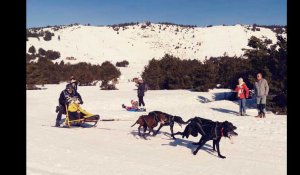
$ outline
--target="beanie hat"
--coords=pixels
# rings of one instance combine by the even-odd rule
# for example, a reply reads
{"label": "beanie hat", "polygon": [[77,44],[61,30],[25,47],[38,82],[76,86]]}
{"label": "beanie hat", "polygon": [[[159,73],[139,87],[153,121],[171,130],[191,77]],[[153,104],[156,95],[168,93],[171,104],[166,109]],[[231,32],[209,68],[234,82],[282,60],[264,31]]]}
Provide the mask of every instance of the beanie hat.
{"label": "beanie hat", "polygon": [[73,84],[67,84],[66,87],[66,89],[72,89],[73,90],[74,89],[72,85]]}

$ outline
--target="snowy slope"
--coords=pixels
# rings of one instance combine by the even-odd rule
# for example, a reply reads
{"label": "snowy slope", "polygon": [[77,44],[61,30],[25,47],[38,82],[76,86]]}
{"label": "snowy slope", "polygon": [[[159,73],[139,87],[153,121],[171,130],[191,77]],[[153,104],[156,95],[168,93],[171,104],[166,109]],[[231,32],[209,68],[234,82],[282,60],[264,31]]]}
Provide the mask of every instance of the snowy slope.
{"label": "snowy slope", "polygon": [[[63,61],[72,63],[83,62],[89,62],[93,64],[100,64],[106,60],[110,60],[114,63],[126,59],[131,64],[139,65],[139,69],[143,69],[150,59],[154,58],[158,59],[167,53],[185,59],[196,59],[203,60],[212,56],[222,56],[226,54],[229,56],[239,56],[243,54],[242,48],[249,48],[247,45],[249,37],[254,36],[263,39],[267,38],[271,39],[273,43],[277,43],[276,34],[270,29],[259,27],[260,31],[254,31],[250,30],[251,27],[245,25],[225,26],[199,27],[190,28],[171,25],[153,24],[143,29],[140,27],[145,23],[140,23],[139,25],[127,26],[125,30],[121,27],[117,33],[112,27],[104,26],[86,26],[82,25],[66,26],[62,29],[55,31],[51,28],[44,28],[43,31],[51,31],[56,35],[49,41],[45,41],[41,38],[39,39],[30,37],[27,43],[27,50],[32,45],[37,49],[42,48],[46,50],[52,50],[61,52],[61,58],[56,61]],[[66,57],[75,57],[77,60],[66,60]],[[60,40],[57,39],[60,35]]]}
{"label": "snowy slope", "polygon": [[[220,145],[221,153],[228,158],[223,159],[217,158],[217,153],[212,151],[212,141],[208,142],[195,156],[191,153],[196,147],[190,142],[198,141],[200,137],[185,139],[172,140],[169,135],[170,131],[168,127],[163,127],[160,133],[154,137],[150,136],[147,141],[137,135],[137,126],[130,127],[142,113],[128,112],[121,108],[122,103],[129,104],[131,99],[136,99],[135,85],[131,82],[120,82],[121,90],[115,91],[100,91],[98,86],[82,87],[78,89],[84,100],[83,108],[92,113],[100,115],[102,119],[120,119],[120,121],[105,122],[101,120],[96,128],[76,128],[68,129],[51,127],[55,122],[56,115],[55,110],[60,92],[66,84],[52,85],[45,85],[46,90],[27,91],[27,174],[32,175],[40,174],[47,175],[54,174],[75,175],[80,174],[97,175],[101,174],[116,175],[124,174],[141,175],[149,175],[154,174],[167,175],[171,174],[176,175],[188,174],[192,175],[201,174],[220,175],[261,175],[265,174],[280,175],[286,174],[287,125],[286,116],[268,114],[266,119],[257,119],[252,116],[257,114],[256,109],[248,109],[247,112],[250,116],[241,117],[236,115],[239,106],[234,102],[222,100],[218,101],[213,101],[215,93],[221,93],[227,90],[222,90],[207,92],[192,92],[185,90],[159,90],[146,92],[145,101],[148,112],[154,110],[158,110],[182,117],[185,121],[191,117],[198,116],[214,120],[223,121],[227,120],[236,125],[239,136],[235,139],[235,143],[231,144],[229,140],[223,138]],[[179,126],[175,124],[174,131],[184,131]],[[204,103],[200,102],[204,98],[212,102]]]}

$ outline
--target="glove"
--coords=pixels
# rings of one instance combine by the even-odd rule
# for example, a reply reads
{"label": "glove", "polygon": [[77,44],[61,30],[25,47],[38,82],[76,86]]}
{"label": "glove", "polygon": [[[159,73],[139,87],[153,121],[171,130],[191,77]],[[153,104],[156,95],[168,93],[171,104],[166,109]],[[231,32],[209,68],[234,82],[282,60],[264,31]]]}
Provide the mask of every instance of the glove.
{"label": "glove", "polygon": [[67,98],[67,103],[70,103],[73,99],[70,97]]}
{"label": "glove", "polygon": [[58,113],[60,109],[60,106],[56,106],[56,108],[55,112]]}
{"label": "glove", "polygon": [[82,99],[78,98],[76,100],[77,105],[78,104],[83,104],[83,103]]}

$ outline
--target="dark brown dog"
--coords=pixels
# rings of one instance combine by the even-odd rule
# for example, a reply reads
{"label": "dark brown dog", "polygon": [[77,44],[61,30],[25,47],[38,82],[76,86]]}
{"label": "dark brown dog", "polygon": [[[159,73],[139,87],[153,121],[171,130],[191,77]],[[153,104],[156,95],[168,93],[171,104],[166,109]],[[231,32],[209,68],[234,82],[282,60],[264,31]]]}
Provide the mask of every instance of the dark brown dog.
{"label": "dark brown dog", "polygon": [[148,115],[156,115],[161,118],[167,118],[167,119],[164,123],[160,123],[160,125],[158,129],[157,130],[154,135],[156,135],[163,126],[170,126],[171,136],[174,138],[172,139],[176,139],[173,134],[174,134],[173,131],[174,123],[176,123],[181,127],[182,124],[187,124],[190,122],[184,122],[182,118],[178,116],[174,116],[160,111],[152,111],[151,113],[150,111]]}
{"label": "dark brown dog", "polygon": [[148,127],[149,129],[149,135],[152,132],[154,136],[154,130],[152,129],[158,125],[158,123],[164,123],[168,120],[167,119],[166,117],[161,115],[162,116],[152,115],[141,115],[138,119],[131,127],[133,127],[135,124],[139,124],[138,131],[138,135],[141,136],[140,129],[142,126],[144,129],[143,137],[145,138],[145,133],[147,129]]}

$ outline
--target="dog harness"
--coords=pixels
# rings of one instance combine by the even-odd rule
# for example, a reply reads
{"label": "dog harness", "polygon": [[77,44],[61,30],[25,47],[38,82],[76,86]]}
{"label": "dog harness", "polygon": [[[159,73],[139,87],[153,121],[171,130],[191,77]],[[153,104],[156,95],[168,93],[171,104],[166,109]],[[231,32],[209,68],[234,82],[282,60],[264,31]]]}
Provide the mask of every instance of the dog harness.
{"label": "dog harness", "polygon": [[171,126],[175,125],[174,124],[174,116],[172,115],[168,115],[170,127]]}
{"label": "dog harness", "polygon": [[[218,124],[216,122],[215,132],[215,136],[217,136],[213,139],[216,140],[218,138],[217,129],[218,125],[217,127]],[[224,135],[224,131],[223,133],[224,129],[222,126],[221,131],[221,137],[225,136]]]}

